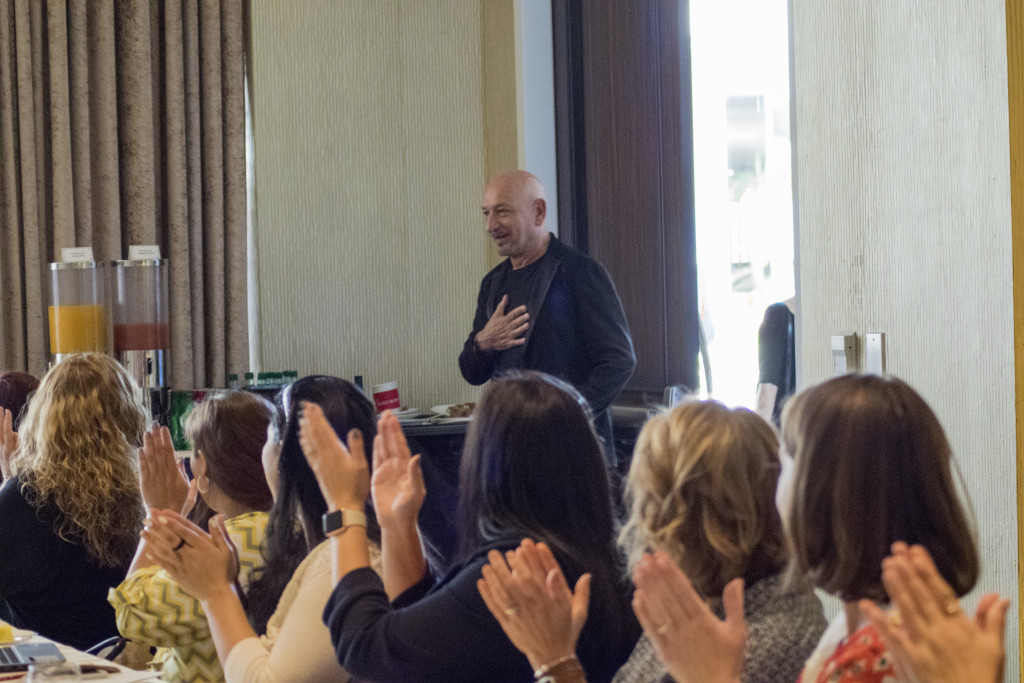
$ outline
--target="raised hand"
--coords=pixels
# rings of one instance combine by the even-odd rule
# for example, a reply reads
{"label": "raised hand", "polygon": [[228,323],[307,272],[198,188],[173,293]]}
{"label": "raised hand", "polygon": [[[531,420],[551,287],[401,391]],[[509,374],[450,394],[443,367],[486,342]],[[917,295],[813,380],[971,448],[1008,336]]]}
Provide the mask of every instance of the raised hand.
{"label": "raised hand", "polygon": [[426,494],[419,455],[412,456],[399,422],[390,411],[385,411],[379,420],[378,432],[373,445],[373,473],[371,483],[372,496],[378,521],[382,529],[406,529],[415,527],[417,516]]}
{"label": "raised hand", "polygon": [[894,659],[901,674],[906,680],[933,683],[990,683],[1003,680],[1005,622],[1010,600],[989,593],[979,601],[974,620],[969,619],[962,610],[954,592],[941,576],[927,550],[921,546],[908,547],[902,542],[893,545],[893,555],[883,561],[883,583],[899,614],[887,614],[869,601],[861,601],[860,608],[876,629]]}
{"label": "raised hand", "polygon": [[140,486],[146,508],[169,509],[182,512],[189,494],[189,483],[183,470],[176,461],[169,428],[154,426],[143,436],[143,446],[138,450],[140,469]]}
{"label": "raised hand", "polygon": [[700,597],[684,573],[666,553],[658,551],[653,555],[645,555],[634,570],[635,591],[633,604],[635,612],[658,657],[675,680],[681,683],[733,683],[739,681],[743,664],[746,636],[743,608],[743,580],[735,579],[725,586],[722,599],[726,615],[725,621],[719,620]]}
{"label": "raised hand", "polygon": [[225,529],[223,514],[210,519],[210,534],[205,532],[174,511],[153,509],[142,534],[150,558],[162,567],[183,588],[197,599],[203,600],[219,590],[230,589],[237,577],[239,565],[236,549]]}
{"label": "raised hand", "polygon": [[4,481],[11,477],[11,463],[19,446],[18,434],[13,430],[13,415],[11,411],[5,408],[0,410],[0,481]]}
{"label": "raised hand", "polygon": [[477,586],[486,605],[515,647],[526,655],[534,669],[574,656],[577,641],[587,616],[591,578],[588,573],[579,578],[574,591],[570,590],[563,574],[549,548],[544,544],[525,539],[517,550],[503,556],[497,551],[491,551]]}
{"label": "raised hand", "polygon": [[370,489],[369,469],[365,455],[363,436],[359,430],[352,428],[347,436],[347,447],[340,440],[326,419],[320,406],[304,401],[299,425],[299,441],[306,459],[317,478],[323,496],[330,509],[362,510]]}
{"label": "raised hand", "polygon": [[484,327],[476,334],[475,342],[480,351],[502,351],[525,343],[525,334],[529,326],[530,317],[525,305],[520,306],[507,313],[505,311],[508,301],[508,296],[504,295],[498,304],[493,314]]}

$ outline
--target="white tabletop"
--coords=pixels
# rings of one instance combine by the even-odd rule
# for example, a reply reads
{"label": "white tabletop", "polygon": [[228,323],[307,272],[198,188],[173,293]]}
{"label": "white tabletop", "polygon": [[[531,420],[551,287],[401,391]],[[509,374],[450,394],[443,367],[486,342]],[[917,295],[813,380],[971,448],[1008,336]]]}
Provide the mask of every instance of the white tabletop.
{"label": "white tabletop", "polygon": [[[100,674],[83,676],[83,681],[103,681],[107,683],[136,683],[146,681],[161,681],[157,673],[150,671],[136,671],[92,655],[87,654],[65,645],[55,643],[66,659],[80,664],[93,662],[116,667],[121,671],[117,674]],[[15,681],[27,679],[27,672],[20,675],[0,674],[0,681]],[[38,635],[34,635],[26,642],[33,643],[40,643],[55,642]],[[15,635],[32,633],[14,629]]]}

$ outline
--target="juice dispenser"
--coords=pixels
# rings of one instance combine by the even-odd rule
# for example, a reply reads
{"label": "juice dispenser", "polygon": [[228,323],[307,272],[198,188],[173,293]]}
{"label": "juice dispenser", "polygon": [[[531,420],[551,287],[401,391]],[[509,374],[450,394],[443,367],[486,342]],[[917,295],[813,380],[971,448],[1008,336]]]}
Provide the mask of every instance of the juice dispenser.
{"label": "juice dispenser", "polygon": [[106,269],[104,262],[62,262],[50,264],[50,303],[48,311],[51,363],[58,363],[69,354],[81,352],[110,352],[110,317],[108,313],[105,286]]}
{"label": "juice dispenser", "polygon": [[154,413],[159,412],[157,400],[165,410],[168,383],[170,341],[168,294],[168,279],[169,263],[166,258],[145,260],[122,260],[113,262],[113,345],[116,358],[143,389]]}

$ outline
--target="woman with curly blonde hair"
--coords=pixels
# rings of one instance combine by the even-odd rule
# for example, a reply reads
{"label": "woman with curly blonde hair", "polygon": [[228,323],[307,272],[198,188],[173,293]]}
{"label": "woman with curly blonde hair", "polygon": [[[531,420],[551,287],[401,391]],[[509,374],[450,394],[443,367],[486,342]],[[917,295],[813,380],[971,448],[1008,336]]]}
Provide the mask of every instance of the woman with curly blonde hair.
{"label": "woman with curly blonde hair", "polygon": [[[729,582],[740,577],[744,582],[743,602],[748,632],[742,680],[793,682],[826,625],[820,603],[809,588],[786,589],[782,578],[789,558],[780,516],[774,503],[781,468],[776,437],[771,427],[755,413],[743,408],[731,409],[715,401],[692,401],[651,419],[641,431],[625,487],[630,513],[619,539],[631,567],[637,567],[647,551],[662,549],[682,568],[699,594],[720,612],[722,591]],[[656,656],[651,642],[644,636],[615,682],[672,680]]]}
{"label": "woman with curly blonde hair", "polygon": [[106,601],[107,591],[120,583],[132,558],[145,517],[136,454],[148,418],[137,386],[116,360],[101,354],[73,355],[52,368],[42,380],[19,430],[19,447],[11,462],[12,476],[0,489],[0,592],[15,625],[77,648],[84,648],[117,634],[113,610]]}

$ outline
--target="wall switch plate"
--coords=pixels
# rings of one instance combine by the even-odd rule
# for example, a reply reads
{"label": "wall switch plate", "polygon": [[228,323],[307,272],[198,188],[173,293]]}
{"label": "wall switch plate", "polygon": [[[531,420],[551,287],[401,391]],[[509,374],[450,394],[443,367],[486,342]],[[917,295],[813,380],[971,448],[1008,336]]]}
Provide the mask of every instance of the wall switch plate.
{"label": "wall switch plate", "polygon": [[831,338],[831,349],[833,361],[833,375],[837,376],[855,372],[857,371],[857,338],[855,333],[843,335],[833,335]]}
{"label": "wall switch plate", "polygon": [[876,374],[885,374],[885,337],[884,333],[867,333],[865,336],[865,372]]}

